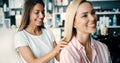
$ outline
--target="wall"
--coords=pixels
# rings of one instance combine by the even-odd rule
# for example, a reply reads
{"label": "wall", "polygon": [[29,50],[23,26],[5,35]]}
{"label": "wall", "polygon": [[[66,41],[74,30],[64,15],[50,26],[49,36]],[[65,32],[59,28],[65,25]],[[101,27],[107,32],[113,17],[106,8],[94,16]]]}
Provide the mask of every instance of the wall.
{"label": "wall", "polygon": [[17,53],[16,51],[15,53],[14,44],[14,36],[16,32],[12,30],[6,29],[0,29],[0,63],[22,63]]}

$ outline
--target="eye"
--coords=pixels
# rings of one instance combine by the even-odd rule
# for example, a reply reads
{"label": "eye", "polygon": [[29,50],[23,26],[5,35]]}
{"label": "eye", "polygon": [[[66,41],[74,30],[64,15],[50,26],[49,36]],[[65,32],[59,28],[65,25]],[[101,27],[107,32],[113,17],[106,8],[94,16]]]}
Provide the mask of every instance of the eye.
{"label": "eye", "polygon": [[87,16],[88,15],[83,15],[82,18],[86,18]]}
{"label": "eye", "polygon": [[36,14],[39,14],[39,12],[37,11],[33,12]]}

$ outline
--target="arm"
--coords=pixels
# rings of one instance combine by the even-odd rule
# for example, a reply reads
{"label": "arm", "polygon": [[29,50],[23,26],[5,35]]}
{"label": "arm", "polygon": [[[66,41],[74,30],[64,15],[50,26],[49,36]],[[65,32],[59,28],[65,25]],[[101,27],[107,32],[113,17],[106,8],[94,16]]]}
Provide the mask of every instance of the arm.
{"label": "arm", "polygon": [[24,58],[27,63],[48,63],[52,58],[56,57],[57,60],[59,60],[59,56],[60,50],[68,43],[64,41],[62,41],[57,45],[55,41],[54,44],[55,45],[57,46],[55,47],[51,50],[51,51],[44,55],[38,58],[36,58],[29,47],[30,46],[27,46],[19,47],[19,52],[23,58]]}
{"label": "arm", "polygon": [[19,47],[19,52],[24,59],[27,63],[48,63],[53,57],[54,59],[54,56],[58,53],[53,49],[45,55],[38,58],[36,58],[29,47],[30,46],[22,46],[24,47]]}
{"label": "arm", "polygon": [[60,53],[63,48],[69,43],[65,41],[64,42],[64,38],[60,40],[59,44],[58,44],[55,42],[53,42],[53,45],[56,50],[58,50],[58,52],[55,57],[58,62],[60,59]]}
{"label": "arm", "polygon": [[[59,54],[61,53],[58,53],[58,55],[57,53],[55,57],[57,61],[59,61]],[[54,48],[57,46],[57,43],[55,42],[53,42]]]}

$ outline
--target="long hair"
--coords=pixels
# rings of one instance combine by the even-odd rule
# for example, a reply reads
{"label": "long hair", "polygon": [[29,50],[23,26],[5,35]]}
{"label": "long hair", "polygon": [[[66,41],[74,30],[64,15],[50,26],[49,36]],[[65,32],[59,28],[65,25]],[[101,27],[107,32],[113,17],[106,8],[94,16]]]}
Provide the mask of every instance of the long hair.
{"label": "long hair", "polygon": [[[33,7],[38,3],[41,3],[39,4],[43,5],[44,8],[44,2],[41,0],[25,0],[25,1],[22,13],[21,23],[19,28],[18,31],[22,31],[24,29],[28,27],[26,26],[28,26],[30,22],[29,23],[30,19],[30,12]],[[44,23],[41,27],[40,25],[39,28],[43,27],[44,29]]]}
{"label": "long hair", "polygon": [[92,3],[88,1],[84,0],[73,0],[73,1],[68,7],[66,11],[66,15],[65,28],[65,34],[64,35],[65,41],[70,41],[74,34],[75,36],[76,34],[77,33],[75,28],[73,26],[75,19],[76,13],[78,8],[81,3],[86,2],[90,3],[92,6]]}

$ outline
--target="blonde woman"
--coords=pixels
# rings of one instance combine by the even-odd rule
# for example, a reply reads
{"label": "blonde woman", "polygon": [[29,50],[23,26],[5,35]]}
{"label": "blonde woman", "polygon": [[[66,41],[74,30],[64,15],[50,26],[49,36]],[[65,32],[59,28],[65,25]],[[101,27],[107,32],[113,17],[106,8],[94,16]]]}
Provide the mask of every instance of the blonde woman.
{"label": "blonde woman", "polygon": [[68,7],[66,13],[68,14],[66,14],[65,31],[65,37],[66,39],[64,40],[68,41],[68,45],[64,47],[65,48],[61,51],[60,58],[60,63],[111,63],[111,60],[109,51],[106,45],[101,42],[98,41],[91,38],[91,34],[96,32],[97,28],[96,27],[97,17],[93,8],[92,4],[90,2],[83,0],[74,0]]}
{"label": "blonde woman", "polygon": [[58,43],[57,45],[53,34],[50,30],[49,30],[44,27],[43,23],[44,15],[45,17],[44,11],[45,11],[44,9],[45,5],[44,7],[44,2],[41,0],[26,0],[24,6],[23,10],[22,21],[18,32],[15,37],[15,47],[16,51],[20,54],[20,56],[23,61],[23,63],[54,63],[54,59],[55,57],[58,61],[59,59],[59,55],[60,51],[67,43],[68,42],[60,41],[59,45]]}

